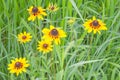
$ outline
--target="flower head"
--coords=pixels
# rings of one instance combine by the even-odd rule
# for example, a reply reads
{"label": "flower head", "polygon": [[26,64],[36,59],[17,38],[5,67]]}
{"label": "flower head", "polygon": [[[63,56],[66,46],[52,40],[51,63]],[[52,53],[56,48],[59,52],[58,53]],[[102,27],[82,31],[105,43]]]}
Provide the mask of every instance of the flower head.
{"label": "flower head", "polygon": [[52,48],[51,41],[47,40],[41,40],[43,41],[39,41],[38,48],[37,47],[38,50],[44,52],[42,53],[46,53],[52,51]]}
{"label": "flower head", "polygon": [[50,29],[45,28],[42,30],[43,34],[44,34],[43,39],[48,39],[52,41],[54,40],[56,44],[60,44],[60,38],[65,37],[66,37],[66,33],[62,30],[58,28],[53,27],[55,26],[50,25]]}
{"label": "flower head", "polygon": [[26,62],[29,62],[24,58],[16,58],[15,60],[11,60],[12,63],[8,64],[8,69],[10,72],[11,73],[16,73],[17,77],[21,72],[26,72],[26,68],[30,65]]}
{"label": "flower head", "polygon": [[22,42],[20,43],[25,43],[30,41],[32,37],[30,34],[31,33],[27,33],[26,32],[18,34],[18,41]]}
{"label": "flower head", "polygon": [[93,30],[94,34],[97,32],[100,34],[100,30],[107,30],[107,28],[105,24],[106,23],[103,23],[100,19],[96,19],[94,16],[93,19],[89,19],[88,21],[83,24],[85,28],[85,30],[88,30],[88,33],[92,32]]}
{"label": "flower head", "polygon": [[45,11],[46,10],[41,7],[34,7],[32,6],[28,9],[27,9],[30,15],[30,18],[29,16],[28,21],[32,20],[33,22],[36,18],[37,17],[39,19],[43,20],[43,16],[46,16],[47,15]]}
{"label": "flower head", "polygon": [[51,3],[49,3],[49,6],[47,8],[48,11],[53,12],[55,12],[60,8],[56,6],[58,5]]}
{"label": "flower head", "polygon": [[74,24],[76,19],[75,18],[71,18],[67,21],[69,25],[73,25]]}

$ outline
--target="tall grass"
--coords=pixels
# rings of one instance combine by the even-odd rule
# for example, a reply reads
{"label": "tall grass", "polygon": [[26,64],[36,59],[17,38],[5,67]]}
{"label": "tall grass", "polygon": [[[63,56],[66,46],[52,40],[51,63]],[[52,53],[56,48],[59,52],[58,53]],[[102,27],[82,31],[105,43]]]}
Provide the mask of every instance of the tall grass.
{"label": "tall grass", "polygon": [[[120,6],[120,0],[0,0],[0,80],[120,80],[120,58],[119,60],[120,54],[120,9],[119,4]],[[37,51],[37,48],[38,40],[41,40],[42,35],[41,30],[46,27],[49,27],[50,24],[60,27],[67,33],[67,37],[63,39],[61,45],[54,45],[54,48],[52,52],[47,54],[41,54],[43,53]],[[50,2],[55,3],[59,6],[59,10],[54,14],[48,14],[44,21],[38,20],[34,21],[36,22],[27,21],[28,15],[29,17],[27,10],[30,6],[34,5],[37,6],[41,6],[44,8],[46,8]],[[16,57],[25,57],[28,59],[30,66],[27,71],[27,73],[23,73],[18,76],[9,73],[7,69],[11,59],[15,58]],[[102,30],[101,35],[92,33],[88,34],[84,29],[83,25],[82,24],[88,19],[93,17],[91,16],[95,16],[105,22],[108,29],[107,31],[103,31]],[[32,41],[30,43],[24,44],[20,44],[17,40],[17,36],[20,32],[24,32],[22,31],[26,31],[31,33],[33,37]],[[77,18],[76,19],[74,25],[68,25],[67,20],[68,22],[68,19],[73,17]]]}

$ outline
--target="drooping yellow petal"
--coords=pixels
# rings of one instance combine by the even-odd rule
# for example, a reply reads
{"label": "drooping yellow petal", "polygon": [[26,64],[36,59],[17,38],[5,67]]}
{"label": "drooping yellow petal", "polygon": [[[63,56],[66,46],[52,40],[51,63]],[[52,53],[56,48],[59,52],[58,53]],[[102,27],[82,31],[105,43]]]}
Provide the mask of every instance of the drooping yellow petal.
{"label": "drooping yellow petal", "polygon": [[92,32],[92,29],[88,29],[88,33]]}
{"label": "drooping yellow petal", "polygon": [[32,21],[30,20],[34,21],[36,18],[36,16],[32,15],[31,14],[29,18],[28,16],[28,21]]}

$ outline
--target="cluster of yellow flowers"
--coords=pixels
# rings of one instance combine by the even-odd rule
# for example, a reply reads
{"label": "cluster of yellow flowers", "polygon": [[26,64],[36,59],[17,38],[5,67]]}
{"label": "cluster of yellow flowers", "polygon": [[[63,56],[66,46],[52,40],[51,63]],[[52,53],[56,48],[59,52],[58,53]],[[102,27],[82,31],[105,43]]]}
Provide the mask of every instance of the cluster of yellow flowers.
{"label": "cluster of yellow flowers", "polygon": [[[53,49],[53,45],[51,44],[55,43],[57,45],[61,43],[60,39],[66,37],[66,33],[61,29],[53,26],[54,25],[50,25],[50,26],[49,30],[48,28],[44,28],[42,31],[43,35],[41,38],[41,41],[38,42],[38,48],[37,46],[38,51],[40,51],[44,53],[47,53],[53,50],[52,47]],[[16,73],[18,76],[22,71],[25,72],[26,72],[26,68],[30,65],[26,62],[29,62],[24,58],[16,58],[15,60],[11,60],[12,63],[9,64],[8,70],[10,70],[10,73]],[[100,30],[107,30],[106,26],[100,19],[96,19],[94,16],[93,19],[90,19],[86,21],[83,25],[88,32],[89,33],[93,31],[94,33],[94,35],[97,31],[100,35]],[[28,9],[27,9],[29,13],[30,17],[28,17],[28,21],[33,21],[37,18],[43,20],[46,15],[47,17],[46,9],[44,9],[41,7],[36,7],[32,6]],[[32,40],[32,38],[31,34],[26,32],[25,30],[23,33],[18,34],[18,40],[20,43],[24,43],[28,42]],[[47,9],[47,10],[51,12],[55,12],[59,9],[55,3],[55,5],[53,4],[49,4],[49,5]],[[71,19],[68,22],[68,23],[73,24],[75,22],[75,18]]]}
{"label": "cluster of yellow flowers", "polygon": [[[30,18],[29,16],[28,21],[32,21],[31,20],[33,21],[37,18],[43,20],[43,17],[48,15],[46,14],[45,10],[47,10],[42,8],[43,7],[35,7],[31,6],[28,10],[28,11],[30,15]],[[58,5],[52,3],[50,4],[49,5],[47,8],[48,11],[52,13],[57,11],[57,10],[60,8],[56,6]]]}
{"label": "cluster of yellow flowers", "polygon": [[[52,51],[53,46],[52,45],[54,42],[56,45],[60,44],[60,39],[64,37],[66,37],[66,33],[61,29],[60,28],[56,28],[52,25],[50,25],[50,29],[45,28],[42,30],[43,34],[43,37],[41,38],[42,40],[38,42],[38,47],[37,49],[42,52],[44,53],[48,53],[48,52]],[[29,65],[27,60],[25,59],[27,58],[15,58],[15,60],[11,60],[12,63],[8,64],[8,70],[10,70],[10,73],[16,73],[17,77],[21,72],[26,72],[26,69]],[[42,17],[47,16],[47,13],[45,11],[46,9],[41,8],[43,7],[34,7],[32,6],[28,9],[27,9],[30,15],[30,17],[28,17],[28,21],[33,21],[37,18],[43,20],[44,18]],[[32,39],[32,38],[31,34],[26,32],[25,30],[23,33],[18,34],[18,38],[17,36],[19,42],[21,43],[25,43],[31,41]],[[47,10],[51,12],[55,12],[59,9],[55,3],[55,5],[51,4],[50,3],[47,9]]]}
{"label": "cluster of yellow flowers", "polygon": [[42,41],[39,41],[38,48],[39,51],[43,51],[43,53],[44,53],[48,52],[52,50],[52,44],[51,46],[52,41],[56,43],[54,44],[58,44],[56,45],[60,44],[60,38],[65,37],[66,37],[66,33],[62,30],[59,28],[55,28],[54,26],[50,25],[50,29],[45,28],[42,30],[43,34]]}

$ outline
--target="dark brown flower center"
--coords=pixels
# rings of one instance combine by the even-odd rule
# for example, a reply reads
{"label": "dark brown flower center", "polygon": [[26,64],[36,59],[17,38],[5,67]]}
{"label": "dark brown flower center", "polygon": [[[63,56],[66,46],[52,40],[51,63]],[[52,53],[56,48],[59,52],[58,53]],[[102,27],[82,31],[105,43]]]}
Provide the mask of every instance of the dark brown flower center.
{"label": "dark brown flower center", "polygon": [[22,36],[22,39],[26,39],[27,37],[26,36]]}
{"label": "dark brown flower center", "polygon": [[95,27],[99,26],[99,22],[96,20],[95,19],[92,23],[93,26]]}
{"label": "dark brown flower center", "polygon": [[22,68],[23,64],[20,62],[16,62],[15,64],[15,68],[19,69]]}
{"label": "dark brown flower center", "polygon": [[33,7],[32,10],[33,13],[37,13],[38,12],[38,8],[37,7]]}
{"label": "dark brown flower center", "polygon": [[43,44],[43,47],[46,49],[48,46],[48,44]]}
{"label": "dark brown flower center", "polygon": [[56,8],[53,6],[51,6],[51,10],[54,10]]}
{"label": "dark brown flower center", "polygon": [[58,32],[57,29],[52,29],[50,33],[52,36],[58,36]]}

